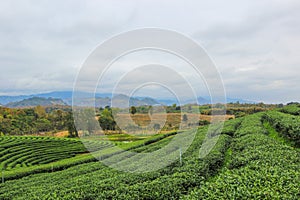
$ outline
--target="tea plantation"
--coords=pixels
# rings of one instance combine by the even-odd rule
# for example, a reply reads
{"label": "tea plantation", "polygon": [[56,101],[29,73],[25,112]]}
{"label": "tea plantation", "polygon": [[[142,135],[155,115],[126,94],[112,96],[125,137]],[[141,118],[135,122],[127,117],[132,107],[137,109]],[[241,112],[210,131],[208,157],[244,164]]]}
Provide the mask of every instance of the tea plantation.
{"label": "tea plantation", "polygon": [[[146,173],[136,173],[122,172],[106,166],[87,153],[83,145],[76,139],[64,139],[37,137],[0,137],[0,165],[3,171],[0,186],[0,199],[300,199],[300,183],[299,116],[280,110],[259,113],[232,120],[226,122],[220,136],[216,136],[210,140],[217,143],[205,158],[199,158],[199,151],[206,138],[208,126],[199,127],[193,142],[186,152],[182,155],[182,159],[160,170]],[[136,152],[147,152],[156,151],[170,142],[175,133],[164,136],[159,136],[125,145],[124,149]],[[134,158],[126,158],[123,151],[114,151],[114,148],[104,141],[99,141],[103,147],[101,158],[106,159],[122,158],[120,163],[131,169],[136,168],[129,159],[144,159],[137,154]]]}

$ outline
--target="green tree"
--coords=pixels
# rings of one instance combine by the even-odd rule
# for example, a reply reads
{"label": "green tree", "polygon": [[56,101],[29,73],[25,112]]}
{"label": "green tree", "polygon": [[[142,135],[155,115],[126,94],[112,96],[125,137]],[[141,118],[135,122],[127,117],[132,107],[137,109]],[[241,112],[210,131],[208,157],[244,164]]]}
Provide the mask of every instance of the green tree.
{"label": "green tree", "polygon": [[46,117],[46,113],[45,108],[39,105],[40,106],[36,106],[34,110],[35,110],[35,112],[38,116],[39,117]]}
{"label": "green tree", "polygon": [[113,117],[111,110],[110,110],[106,108],[102,111],[102,112],[99,118],[99,123],[102,129],[105,130],[116,130],[117,128],[116,123]]}
{"label": "green tree", "polygon": [[70,137],[78,137],[78,132],[75,126],[74,120],[73,116],[71,112],[68,112],[66,118],[66,125],[68,130],[69,136]]}
{"label": "green tree", "polygon": [[38,132],[46,132],[51,130],[51,122],[48,120],[44,118],[39,118],[41,119],[37,119],[35,123],[35,126]]}
{"label": "green tree", "polygon": [[131,106],[130,108],[130,112],[133,116],[137,111],[137,110],[135,106]]}

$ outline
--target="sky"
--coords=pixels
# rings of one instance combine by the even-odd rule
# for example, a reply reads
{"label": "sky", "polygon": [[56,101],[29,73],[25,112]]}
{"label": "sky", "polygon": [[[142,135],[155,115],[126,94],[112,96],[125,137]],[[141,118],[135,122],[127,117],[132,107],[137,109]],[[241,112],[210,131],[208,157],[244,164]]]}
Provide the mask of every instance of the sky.
{"label": "sky", "polygon": [[[220,74],[228,97],[275,103],[295,101],[300,101],[300,11],[300,2],[296,0],[248,0],[208,1],[186,0],[182,1],[170,0],[134,0],[88,1],[70,0],[62,1],[54,0],[50,1],[0,0],[0,95],[8,95],[27,94],[54,91],[72,90],[76,77],[80,71],[81,67],[90,54],[97,46],[115,35],[135,29],[150,27],[172,30],[185,35],[198,43],[207,53],[214,63]],[[146,54],[137,61],[134,57],[128,57],[122,69],[131,66],[135,63],[143,64]],[[192,84],[194,88],[206,87],[202,79]],[[107,77],[118,77],[118,65],[115,71]],[[180,74],[186,73],[188,78],[192,73],[188,70],[182,70]],[[166,56],[161,55],[161,62],[166,63]],[[100,89],[107,92],[112,85]],[[175,57],[173,63],[178,63]],[[157,56],[156,63],[160,61]]]}

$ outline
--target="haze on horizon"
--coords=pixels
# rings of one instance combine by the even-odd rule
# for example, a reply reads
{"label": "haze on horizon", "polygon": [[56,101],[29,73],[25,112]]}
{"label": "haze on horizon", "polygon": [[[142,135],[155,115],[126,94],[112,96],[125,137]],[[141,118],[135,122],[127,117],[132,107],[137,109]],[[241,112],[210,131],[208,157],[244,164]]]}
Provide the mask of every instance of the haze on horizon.
{"label": "haze on horizon", "polygon": [[[0,2],[0,95],[29,94],[50,91],[59,91],[72,90],[75,79],[81,65],[95,47],[116,34],[134,29],[148,27],[154,27],[173,30],[188,36],[203,46],[216,65],[222,77],[226,91],[228,97],[239,98],[272,103],[284,103],[292,101],[300,101],[300,69],[300,2],[296,0],[279,1],[279,0],[213,1],[174,1],[170,0],[162,1],[155,0],[142,2],[137,0],[124,1],[120,0],[112,1],[56,1],[41,1],[14,0]],[[124,67],[134,64],[133,60],[126,60]],[[201,89],[203,85],[199,88],[199,93],[205,93],[205,89]],[[107,88],[102,88],[101,92],[111,92]],[[146,58],[140,56],[141,60]]]}

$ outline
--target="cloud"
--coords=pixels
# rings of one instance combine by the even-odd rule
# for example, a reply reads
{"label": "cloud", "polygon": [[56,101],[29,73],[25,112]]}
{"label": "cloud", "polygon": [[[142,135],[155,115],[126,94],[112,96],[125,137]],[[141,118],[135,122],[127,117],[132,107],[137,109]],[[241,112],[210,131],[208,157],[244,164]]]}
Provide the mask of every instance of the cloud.
{"label": "cloud", "polygon": [[[204,47],[216,64],[223,78],[228,96],[273,102],[282,102],[299,99],[300,82],[299,77],[300,53],[300,3],[296,0],[282,1],[278,0],[242,1],[235,0],[225,1],[195,1],[191,0],[185,1],[133,1],[82,1],[78,0],[66,1],[42,1],[14,0],[0,2],[0,93],[5,94],[40,92],[54,90],[72,89],[74,80],[81,65],[92,50],[103,41],[118,33],[142,27],[156,27],[174,30],[189,36]],[[112,80],[108,80],[107,85],[116,83]],[[141,58],[134,63],[142,63],[144,59]],[[115,76],[119,75],[114,71]],[[189,72],[185,75],[189,77]]]}

